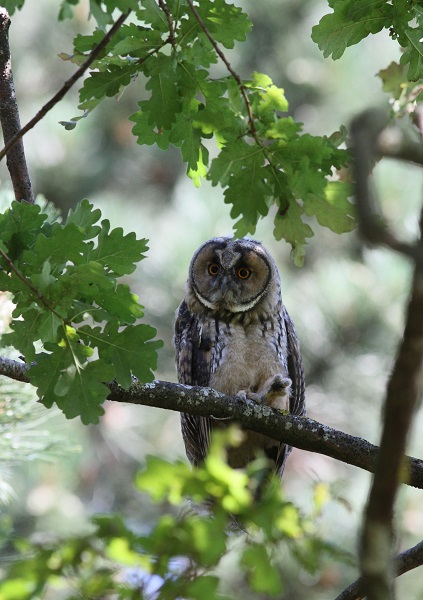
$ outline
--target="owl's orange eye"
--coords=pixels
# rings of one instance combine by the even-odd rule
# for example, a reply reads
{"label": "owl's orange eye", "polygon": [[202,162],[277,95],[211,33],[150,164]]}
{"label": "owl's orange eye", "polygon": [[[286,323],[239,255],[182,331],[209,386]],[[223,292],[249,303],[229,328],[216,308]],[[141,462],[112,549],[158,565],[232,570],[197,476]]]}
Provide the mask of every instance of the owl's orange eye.
{"label": "owl's orange eye", "polygon": [[251,272],[248,268],[244,267],[242,267],[238,269],[237,274],[238,278],[243,279],[247,279],[250,277],[251,273]]}
{"label": "owl's orange eye", "polygon": [[208,267],[208,271],[211,276],[215,276],[218,274],[219,270],[219,265],[215,263],[211,263]]}

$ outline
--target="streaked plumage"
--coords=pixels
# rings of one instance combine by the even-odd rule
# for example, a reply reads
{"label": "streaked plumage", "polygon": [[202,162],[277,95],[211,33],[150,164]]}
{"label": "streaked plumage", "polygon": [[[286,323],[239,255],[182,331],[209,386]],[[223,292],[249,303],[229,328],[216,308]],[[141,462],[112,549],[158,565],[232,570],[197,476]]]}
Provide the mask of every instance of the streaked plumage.
{"label": "streaked plumage", "polygon": [[[190,385],[208,386],[232,396],[243,393],[258,400],[266,395],[265,402],[276,408],[285,409],[296,416],[305,414],[303,365],[295,328],[282,302],[279,273],[273,259],[260,243],[250,239],[214,238],[201,246],[194,255],[190,266],[185,298],[178,308],[175,327],[176,362],[179,382]],[[229,450],[228,461],[233,468],[244,467],[256,456],[257,449],[262,449],[273,462],[275,470],[280,477],[291,448],[262,435],[247,430],[246,440],[240,447]],[[227,422],[182,413],[181,418],[182,433],[188,458],[193,465],[198,465],[207,456],[212,428],[226,426]]]}

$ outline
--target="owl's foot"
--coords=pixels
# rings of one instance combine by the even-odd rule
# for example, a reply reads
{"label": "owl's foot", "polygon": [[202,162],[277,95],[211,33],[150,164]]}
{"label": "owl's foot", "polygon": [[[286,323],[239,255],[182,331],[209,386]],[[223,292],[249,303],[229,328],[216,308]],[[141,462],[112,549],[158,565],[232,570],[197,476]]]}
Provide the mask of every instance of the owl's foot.
{"label": "owl's foot", "polygon": [[292,384],[291,379],[284,377],[278,373],[271,379],[270,379],[265,388],[264,396],[263,396],[265,404],[277,408],[287,410],[289,409],[289,391]]}
{"label": "owl's foot", "polygon": [[267,382],[268,386],[265,392],[265,396],[272,394],[285,395],[289,393],[289,388],[292,384],[291,378],[286,378],[279,374],[277,374],[271,379]]}
{"label": "owl's foot", "polygon": [[236,397],[243,401],[246,404],[247,400],[251,400],[257,403],[263,404],[264,402],[264,397],[261,395],[257,393],[253,392],[249,390],[240,390],[236,395]]}

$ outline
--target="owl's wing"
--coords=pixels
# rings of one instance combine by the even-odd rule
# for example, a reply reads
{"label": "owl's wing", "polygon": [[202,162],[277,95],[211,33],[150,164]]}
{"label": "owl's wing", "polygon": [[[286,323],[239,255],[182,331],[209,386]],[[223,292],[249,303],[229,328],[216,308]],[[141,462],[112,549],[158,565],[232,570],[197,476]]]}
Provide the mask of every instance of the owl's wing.
{"label": "owl's wing", "polygon": [[288,355],[288,374],[292,382],[290,401],[290,413],[294,415],[305,416],[306,412],[305,399],[305,383],[303,363],[296,330],[284,306],[284,318],[287,335]]}
{"label": "owl's wing", "polygon": [[[175,333],[174,342],[176,350],[176,364],[179,382],[188,385],[208,386],[210,381],[211,363],[212,341],[199,315],[191,313],[184,299],[178,310],[175,325]],[[210,441],[211,421],[207,418],[181,412],[181,427],[187,456],[190,462],[196,466],[204,460],[208,452]]]}
{"label": "owl's wing", "polygon": [[[283,315],[287,337],[287,343],[288,355],[287,359],[288,367],[288,375],[292,382],[289,404],[290,413],[299,416],[305,416],[306,412],[305,397],[305,384],[303,363],[296,331],[291,319],[284,306],[283,308]],[[291,446],[281,444],[277,453],[276,466],[276,471],[280,478],[282,476],[286,461],[292,450]]]}

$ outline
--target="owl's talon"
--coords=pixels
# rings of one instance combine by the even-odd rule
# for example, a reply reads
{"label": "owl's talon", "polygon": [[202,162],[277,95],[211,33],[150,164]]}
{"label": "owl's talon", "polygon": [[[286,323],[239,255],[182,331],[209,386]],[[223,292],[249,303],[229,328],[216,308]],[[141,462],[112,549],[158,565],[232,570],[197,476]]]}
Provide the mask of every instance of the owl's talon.
{"label": "owl's talon", "polygon": [[236,396],[238,398],[245,404],[247,403],[247,395],[246,391],[242,390],[237,393]]}

